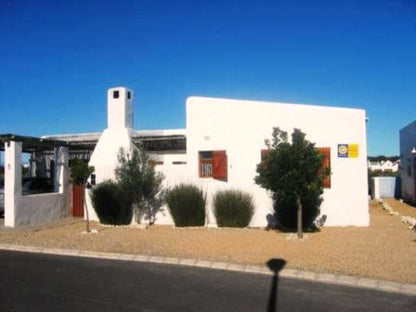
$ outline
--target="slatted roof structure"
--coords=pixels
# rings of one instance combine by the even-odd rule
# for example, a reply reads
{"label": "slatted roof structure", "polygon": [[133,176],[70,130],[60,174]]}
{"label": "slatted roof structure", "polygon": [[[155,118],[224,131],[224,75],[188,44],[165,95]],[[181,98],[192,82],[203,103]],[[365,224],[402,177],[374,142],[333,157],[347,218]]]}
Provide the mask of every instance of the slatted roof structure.
{"label": "slatted roof structure", "polygon": [[[22,151],[25,153],[31,153],[40,152],[44,154],[52,154],[55,147],[63,146],[68,147],[70,159],[76,158],[89,160],[94,149],[102,133],[94,133],[67,135],[62,135],[39,137],[26,136],[7,133],[9,134],[0,134],[0,151],[4,151],[4,143],[9,141],[22,142]],[[135,131],[132,134],[132,141],[137,146],[142,145],[149,153],[180,152],[186,152],[186,136],[182,134],[165,135],[157,133]]]}
{"label": "slatted roof structure", "polygon": [[49,139],[35,137],[18,135],[14,134],[0,134],[0,150],[4,152],[5,146],[4,148],[4,143],[12,141],[18,142],[22,142],[22,151],[26,153],[30,153],[39,151],[52,150],[56,147],[63,146],[69,147],[68,142],[63,141],[59,140]]}
{"label": "slatted roof structure", "polygon": [[[186,152],[186,135],[181,133],[171,134],[163,134],[162,131],[132,131],[131,135],[133,143],[137,146],[142,145],[147,152]],[[71,146],[70,151],[76,147],[80,149],[84,149],[93,151],[102,133],[84,133],[86,134],[62,135],[57,135],[44,137],[44,138],[60,140],[66,141]]]}
{"label": "slatted roof structure", "polygon": [[19,135],[15,134],[0,134],[0,152],[5,150],[4,143],[12,141],[18,142],[22,142],[22,153],[41,153],[47,155],[53,154],[54,148],[62,146],[64,147],[68,147],[69,151],[69,158],[78,158],[88,160],[90,157],[95,146],[96,142],[93,144],[89,144],[85,142],[74,142],[52,138],[36,137]]}

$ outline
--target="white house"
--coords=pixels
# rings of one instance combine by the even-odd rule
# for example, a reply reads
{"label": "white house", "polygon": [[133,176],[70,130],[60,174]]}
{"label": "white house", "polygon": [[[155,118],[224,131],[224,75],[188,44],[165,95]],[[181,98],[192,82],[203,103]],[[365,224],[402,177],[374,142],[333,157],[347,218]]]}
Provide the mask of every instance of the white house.
{"label": "white house", "polygon": [[400,130],[400,148],[401,166],[400,164],[401,172],[401,179],[402,197],[404,200],[414,204],[416,204],[416,120]]}
{"label": "white house", "polygon": [[[149,152],[157,170],[165,174],[165,185],[169,187],[181,182],[197,184],[206,192],[208,200],[208,225],[215,226],[215,219],[212,213],[211,203],[213,194],[218,190],[236,188],[249,192],[253,197],[255,205],[255,213],[250,226],[261,227],[267,225],[267,216],[273,212],[272,200],[266,191],[254,183],[256,172],[256,166],[261,160],[261,152],[266,149],[265,139],[270,139],[274,126],[291,133],[295,127],[301,129],[320,151],[325,153],[327,165],[331,168],[331,176],[327,180],[320,212],[327,216],[326,226],[369,226],[369,218],[367,168],[366,116],[364,110],[357,109],[294,104],[198,97],[189,97],[186,102],[186,129],[162,130],[133,130],[133,91],[123,87],[108,89],[108,126],[102,134],[61,135],[49,137],[66,141],[89,142],[96,145],[90,159],[90,164],[95,166],[96,172],[94,178],[97,184],[114,176],[114,170],[117,165],[117,153],[121,146],[128,151],[138,141],[142,142]],[[173,224],[166,208],[156,216],[156,224]],[[89,202],[88,207],[93,220],[97,218]]]}
{"label": "white house", "polygon": [[[255,184],[256,166],[261,161],[261,151],[266,148],[264,140],[271,138],[272,128],[277,126],[290,133],[297,127],[307,134],[307,139],[316,143],[316,147],[329,151],[329,163],[332,174],[328,186],[324,192],[321,213],[327,215],[327,225],[340,226],[350,225],[365,226],[369,225],[366,137],[366,118],[364,110],[354,109],[292,104],[195,97],[189,97],[186,104],[187,148],[187,175],[190,180],[198,182],[212,194],[218,188],[240,188],[252,194],[255,202],[256,210],[251,226],[266,226],[266,215],[272,212],[272,202],[266,191]],[[221,152],[225,156],[226,176],[223,180],[215,179],[215,163],[221,156],[216,155]],[[210,177],[206,177],[203,171],[204,160],[211,155],[213,171]]]}
{"label": "white house", "polygon": [[385,160],[387,161],[368,161],[368,167],[370,171],[392,172],[397,172],[399,168],[399,165],[400,161],[395,161],[393,162],[389,160]]}

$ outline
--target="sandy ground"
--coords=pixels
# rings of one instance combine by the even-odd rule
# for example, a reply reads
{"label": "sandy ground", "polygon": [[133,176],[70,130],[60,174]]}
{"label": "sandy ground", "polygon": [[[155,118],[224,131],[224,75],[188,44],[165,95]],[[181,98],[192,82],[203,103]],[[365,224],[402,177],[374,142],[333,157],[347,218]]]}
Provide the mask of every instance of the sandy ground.
{"label": "sandy ground", "polygon": [[[370,202],[371,224],[369,228],[349,227],[332,227],[324,228],[319,232],[307,233],[304,240],[293,239],[293,234],[261,229],[203,228],[175,228],[171,226],[152,226],[145,230],[129,227],[110,227],[92,223],[91,227],[98,230],[97,234],[81,234],[85,229],[85,223],[76,219],[69,219],[62,223],[38,228],[20,230],[0,229],[0,243],[4,243],[111,252],[115,252],[211,260],[234,263],[255,264],[265,264],[270,258],[281,258],[287,260],[287,268],[298,268],[315,271],[337,273],[416,284],[416,233],[409,230],[405,224],[400,221],[400,217],[391,215],[375,202]],[[416,208],[394,200],[388,200],[389,204],[402,215],[416,216]]]}

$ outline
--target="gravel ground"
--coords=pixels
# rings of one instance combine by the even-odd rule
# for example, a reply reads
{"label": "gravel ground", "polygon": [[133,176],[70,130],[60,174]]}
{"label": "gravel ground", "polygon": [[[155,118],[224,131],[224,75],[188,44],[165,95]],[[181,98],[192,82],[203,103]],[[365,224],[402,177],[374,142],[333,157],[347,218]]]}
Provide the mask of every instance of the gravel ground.
{"label": "gravel ground", "polygon": [[[255,264],[263,264],[272,258],[284,258],[287,262],[286,267],[375,278],[406,283],[416,284],[416,233],[409,230],[405,224],[401,222],[399,216],[392,216],[373,200],[370,204],[371,224],[368,228],[352,227],[333,227],[323,228],[320,232],[306,233],[304,240],[293,239],[293,234],[261,229],[203,228],[175,228],[171,226],[152,226],[145,230],[129,227],[108,227],[92,222],[91,227],[98,230],[97,234],[81,234],[85,229],[85,224],[77,219],[68,219],[63,222],[43,227],[20,230],[0,229],[0,243],[28,245],[59,248],[152,255],[211,260],[234,263]],[[403,215],[413,216],[416,209],[398,201],[389,200],[389,204]]]}

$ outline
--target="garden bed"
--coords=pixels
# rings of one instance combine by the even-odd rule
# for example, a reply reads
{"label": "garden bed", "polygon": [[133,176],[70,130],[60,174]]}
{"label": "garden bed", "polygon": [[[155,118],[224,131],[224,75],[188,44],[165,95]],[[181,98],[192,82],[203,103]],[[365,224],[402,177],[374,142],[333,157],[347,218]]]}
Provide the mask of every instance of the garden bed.
{"label": "garden bed", "polygon": [[[292,239],[293,235],[265,229],[205,228],[194,227],[178,229],[171,226],[151,226],[145,230],[124,226],[114,227],[102,226],[92,221],[91,227],[98,230],[98,234],[82,235],[85,225],[83,221],[73,221],[57,225],[23,230],[11,230],[1,229],[0,234],[0,243],[6,243],[49,247],[151,255],[211,260],[234,263],[255,264],[265,264],[270,258],[284,258],[289,268],[298,268],[323,272],[339,273],[416,284],[415,260],[416,256],[416,234],[408,229],[398,216],[391,215],[373,200],[370,204],[371,218],[371,227],[325,227],[319,232],[307,233],[304,240]],[[415,209],[397,201],[388,201],[400,206],[401,213],[411,215]]]}

